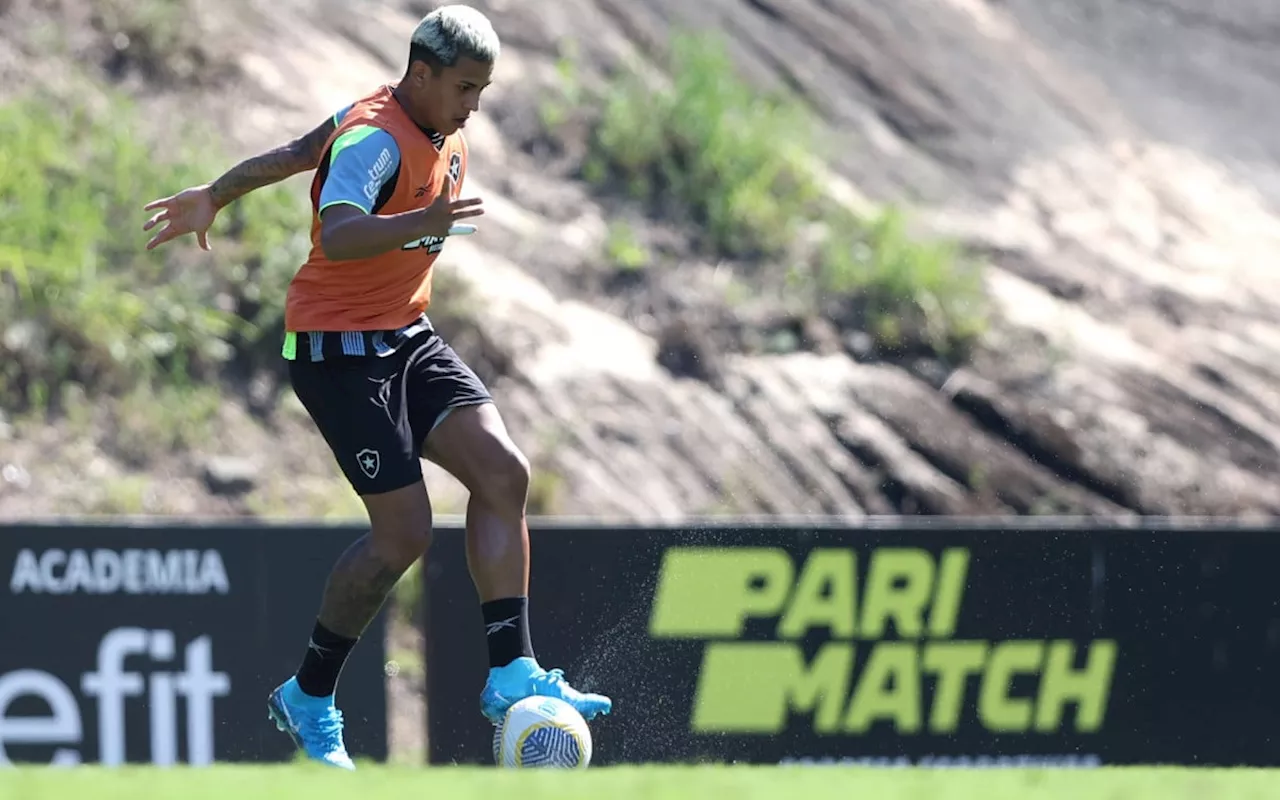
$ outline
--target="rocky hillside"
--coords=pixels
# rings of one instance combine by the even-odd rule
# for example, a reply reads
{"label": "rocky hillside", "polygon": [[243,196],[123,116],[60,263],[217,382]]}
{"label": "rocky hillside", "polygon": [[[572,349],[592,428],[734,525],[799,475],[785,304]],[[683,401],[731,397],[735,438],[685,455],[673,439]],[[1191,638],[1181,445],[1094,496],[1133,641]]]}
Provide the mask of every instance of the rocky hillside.
{"label": "rocky hillside", "polygon": [[[1280,249],[1279,16],[1268,0],[1134,0],[910,0],[868,4],[853,0],[551,1],[535,4],[485,0],[506,48],[483,113],[468,130],[473,156],[468,182],[489,204],[482,235],[450,245],[440,266],[470,288],[440,315],[496,391],[513,431],[536,462],[536,507],[545,513],[663,519],[712,514],[1272,514],[1280,509],[1280,274],[1272,262]],[[865,213],[887,202],[911,208],[914,236],[954,236],[980,262],[991,313],[980,341],[960,359],[916,348],[888,348],[830,315],[788,313],[729,298],[724,286],[747,267],[696,245],[697,230],[583,180],[580,131],[546,124],[546,102],[564,94],[566,56],[573,86],[596,87],[619,71],[662,74],[666,45],[683,29],[725,35],[744,79],[800,99],[818,121],[826,200]],[[352,96],[401,72],[408,30],[431,2],[241,2],[231,17],[206,13],[201,37],[173,28],[188,67],[166,71],[147,61],[152,40],[130,39],[76,1],[0,0],[0,79],[44,80],[79,57],[135,94],[151,116],[201,114],[239,156],[302,132]],[[298,513],[297,484],[332,497],[336,474],[317,436],[294,411],[254,413],[256,384],[232,384],[213,436],[140,462],[121,459],[111,431],[13,413],[0,452],[0,516],[120,508],[165,513]],[[642,270],[609,267],[619,219],[648,257]],[[87,507],[80,501],[109,478],[141,500]],[[432,472],[442,498],[458,490]]]}

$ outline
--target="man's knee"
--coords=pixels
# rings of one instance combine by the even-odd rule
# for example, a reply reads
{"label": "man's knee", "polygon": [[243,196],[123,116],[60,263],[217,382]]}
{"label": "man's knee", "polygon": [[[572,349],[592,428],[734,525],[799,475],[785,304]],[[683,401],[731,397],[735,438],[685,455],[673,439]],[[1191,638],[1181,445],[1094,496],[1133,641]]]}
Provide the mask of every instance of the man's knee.
{"label": "man's knee", "polygon": [[519,512],[524,508],[530,486],[530,462],[512,440],[496,408],[490,403],[457,408],[434,429],[425,443],[424,456],[444,467],[468,489],[474,499],[499,512]]}
{"label": "man's knee", "polygon": [[491,507],[507,510],[524,509],[529,491],[531,470],[528,458],[509,440],[498,447],[493,448],[475,478],[476,485],[472,491]]}
{"label": "man's knee", "polygon": [[414,485],[390,492],[362,497],[369,514],[373,544],[379,554],[392,567],[406,568],[422,556],[430,546],[432,535],[432,514],[425,486],[419,483]]}

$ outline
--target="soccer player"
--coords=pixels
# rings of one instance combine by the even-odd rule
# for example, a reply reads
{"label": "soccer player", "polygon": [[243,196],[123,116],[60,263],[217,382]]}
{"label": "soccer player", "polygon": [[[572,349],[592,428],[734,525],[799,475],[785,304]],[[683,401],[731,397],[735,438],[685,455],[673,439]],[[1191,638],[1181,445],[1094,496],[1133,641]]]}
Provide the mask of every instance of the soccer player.
{"label": "soccer player", "polygon": [[466,558],[481,604],[491,665],[480,698],[481,713],[496,725],[513,702],[532,695],[564,698],[589,720],[612,709],[609,697],[576,691],[558,669],[543,670],[534,655],[528,621],[529,544],[525,512],[530,466],[510,437],[485,385],[436,332],[427,316],[433,266],[454,225],[484,213],[479,198],[461,198],[469,152],[460,129],[478,108],[499,53],[499,40],[486,16],[466,6],[443,6],[424,17],[411,36],[407,69],[398,83],[379,87],[296,141],[241,163],[216,180],[151,203],[144,231],[168,223],[147,244],[148,250],[191,232],[209,250],[207,231],[221,208],[252,190],[313,169],[311,253],[288,286],[283,350],[291,383],[368,512],[371,531],[350,546],[331,571],[308,645],[296,674],[269,694],[269,715],[312,760],[353,770],[342,735],[342,715],[335,705],[335,689],[345,660],[399,578],[428,548],[433,516],[419,458],[429,458],[455,476],[471,493],[466,515]]}

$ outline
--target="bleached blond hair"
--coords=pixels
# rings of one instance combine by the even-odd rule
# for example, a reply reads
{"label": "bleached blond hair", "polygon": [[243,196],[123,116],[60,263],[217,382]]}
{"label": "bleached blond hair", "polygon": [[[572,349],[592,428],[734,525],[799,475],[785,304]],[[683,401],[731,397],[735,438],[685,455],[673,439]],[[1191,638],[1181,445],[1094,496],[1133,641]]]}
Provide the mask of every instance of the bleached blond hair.
{"label": "bleached blond hair", "polygon": [[424,57],[433,63],[433,69],[455,66],[460,58],[468,58],[485,63],[492,63],[496,61],[500,52],[500,41],[488,17],[478,10],[464,5],[445,5],[436,9],[424,17],[413,32],[410,42],[411,59]]}

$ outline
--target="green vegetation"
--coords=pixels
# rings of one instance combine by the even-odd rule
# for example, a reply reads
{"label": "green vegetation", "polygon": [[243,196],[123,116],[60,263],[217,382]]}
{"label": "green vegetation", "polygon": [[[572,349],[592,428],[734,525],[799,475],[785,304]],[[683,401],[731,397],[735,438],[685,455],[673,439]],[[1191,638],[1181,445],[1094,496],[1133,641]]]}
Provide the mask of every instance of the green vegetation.
{"label": "green vegetation", "polygon": [[707,244],[731,256],[771,256],[785,252],[806,220],[819,212],[822,196],[820,184],[804,164],[810,122],[801,108],[783,98],[762,95],[738,79],[728,55],[713,41],[685,36],[673,42],[672,84],[655,90],[634,72],[618,78],[607,93],[585,173],[599,183],[620,179],[633,196],[658,205],[675,205],[701,226]]}
{"label": "green vegetation", "polygon": [[908,236],[902,211],[890,208],[858,227],[852,220],[826,243],[813,286],[821,297],[848,298],[864,312],[872,333],[888,348],[918,341],[940,355],[960,355],[985,331],[986,307],[982,275],[976,262],[968,260],[954,243],[939,240],[919,241]]}
{"label": "green vegetation", "polygon": [[665,767],[661,766],[590,768],[582,772],[449,767],[377,766],[357,759],[358,771],[347,774],[309,763],[281,766],[219,766],[203,768],[17,768],[0,781],[0,800],[52,800],[88,796],[101,800],[216,799],[235,797],[241,800],[342,800],[354,792],[380,797],[442,796],[457,800],[490,796],[516,796],[530,800],[592,798],[671,800],[687,798],[733,798],[743,800],[779,800],[790,795],[826,798],[929,798],[935,800],[1073,800],[1111,798],[1132,800],[1257,800],[1274,796],[1277,776],[1274,770],[1145,768],[1055,769],[879,769],[746,766]]}
{"label": "green vegetation", "polygon": [[[104,104],[25,97],[0,106],[0,321],[0,391],[9,407],[41,412],[57,407],[68,384],[91,386],[94,393],[139,393],[164,383],[173,398],[200,380],[218,376],[230,359],[277,346],[286,283],[306,249],[305,211],[298,196],[281,187],[259,191],[224,211],[214,229],[215,251],[207,254],[185,240],[146,252],[146,202],[212,178],[230,163],[198,130],[146,131],[128,98],[96,86],[84,96],[102,95]],[[190,398],[180,403],[190,411],[212,411],[216,405]],[[181,415],[175,433],[197,421]]]}
{"label": "green vegetation", "polygon": [[606,255],[610,262],[620,269],[629,271],[642,269],[650,263],[650,255],[641,242],[639,242],[632,227],[624,222],[614,220],[609,224],[607,240],[605,245]]}
{"label": "green vegetation", "polygon": [[[866,221],[827,196],[818,162],[817,138],[809,110],[791,96],[761,93],[740,79],[725,48],[715,38],[685,35],[673,40],[667,85],[655,85],[636,70],[612,79],[599,100],[587,103],[586,93],[563,67],[564,94],[544,109],[543,120],[553,127],[566,119],[565,101],[603,106],[593,126],[583,177],[604,190],[620,190],[665,217],[686,219],[700,234],[704,249],[756,265],[755,281],[767,282],[780,273],[789,276],[791,293],[806,298],[807,312],[827,315],[850,327],[866,328],[887,349],[922,346],[942,355],[957,355],[983,331],[986,309],[979,269],[949,243],[917,241],[907,234],[902,212],[892,208]],[[820,246],[804,245],[813,228],[823,231]],[[611,260],[618,261],[615,236],[610,240]]]}

